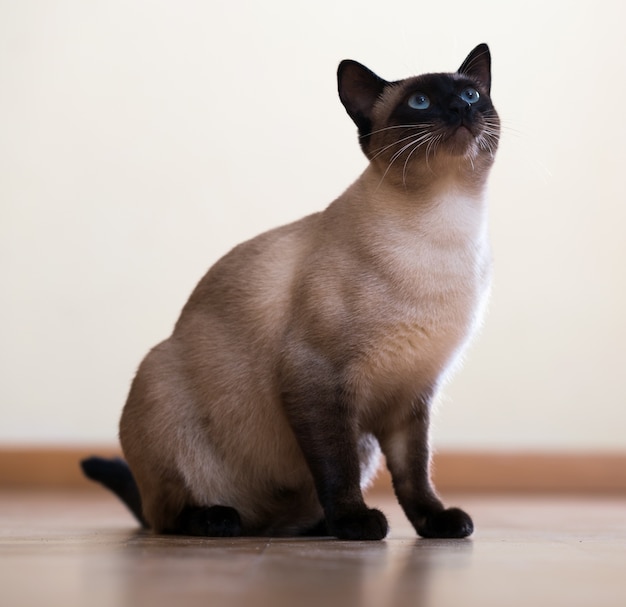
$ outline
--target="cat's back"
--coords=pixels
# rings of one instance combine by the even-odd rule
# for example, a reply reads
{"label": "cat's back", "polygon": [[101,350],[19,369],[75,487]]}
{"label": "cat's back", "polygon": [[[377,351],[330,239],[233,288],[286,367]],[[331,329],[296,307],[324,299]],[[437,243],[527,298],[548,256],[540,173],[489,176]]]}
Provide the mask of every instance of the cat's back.
{"label": "cat's back", "polygon": [[174,337],[184,338],[207,329],[206,323],[211,323],[211,330],[218,331],[233,324],[237,326],[236,336],[244,343],[266,345],[281,332],[285,317],[293,301],[293,291],[303,267],[304,261],[312,247],[321,214],[316,213],[289,224],[265,232],[236,246],[213,265],[197,285],[185,306],[175,328]]}

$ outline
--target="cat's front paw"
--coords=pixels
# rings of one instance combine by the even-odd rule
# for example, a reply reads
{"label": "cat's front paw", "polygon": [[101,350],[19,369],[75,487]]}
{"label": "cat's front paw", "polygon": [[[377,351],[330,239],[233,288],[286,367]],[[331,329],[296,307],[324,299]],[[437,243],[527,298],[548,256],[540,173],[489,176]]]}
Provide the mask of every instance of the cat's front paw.
{"label": "cat's front paw", "polygon": [[339,539],[346,540],[381,540],[388,534],[388,525],[387,520],[383,513],[376,509],[367,509],[354,512],[334,520],[331,525],[331,533]]}
{"label": "cat's front paw", "polygon": [[469,515],[459,508],[450,508],[431,513],[421,522],[417,529],[418,534],[425,538],[464,538],[472,534],[474,528],[472,520]]}

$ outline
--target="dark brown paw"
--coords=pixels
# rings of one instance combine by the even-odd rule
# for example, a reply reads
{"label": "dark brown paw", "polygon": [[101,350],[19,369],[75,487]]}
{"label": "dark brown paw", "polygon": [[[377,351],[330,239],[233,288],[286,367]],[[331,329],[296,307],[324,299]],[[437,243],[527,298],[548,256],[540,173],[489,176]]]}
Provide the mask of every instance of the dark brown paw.
{"label": "dark brown paw", "polygon": [[474,529],[472,520],[469,515],[459,508],[449,508],[428,515],[422,523],[418,526],[417,531],[419,535],[425,538],[463,538],[471,535]]}
{"label": "dark brown paw", "polygon": [[339,539],[346,540],[381,540],[387,535],[388,529],[388,525],[387,520],[383,513],[375,509],[369,509],[355,512],[337,519],[330,525],[331,529],[331,533]]}
{"label": "dark brown paw", "polygon": [[241,520],[238,512],[234,508],[222,506],[213,506],[211,507],[189,507],[184,509],[179,516],[176,532],[187,535],[210,537],[235,537],[241,535]]}

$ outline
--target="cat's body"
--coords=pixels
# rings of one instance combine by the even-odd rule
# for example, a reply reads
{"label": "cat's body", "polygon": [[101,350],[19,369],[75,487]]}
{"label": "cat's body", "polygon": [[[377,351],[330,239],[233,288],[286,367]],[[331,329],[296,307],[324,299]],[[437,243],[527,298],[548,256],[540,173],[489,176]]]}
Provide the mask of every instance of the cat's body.
{"label": "cat's body", "polygon": [[[372,162],[360,178],[324,211],[266,233],[236,247],[213,266],[192,293],[171,336],[148,353],[135,378],[119,425],[122,447],[142,498],[134,510],[156,531],[213,535],[294,535],[312,532],[352,539],[382,539],[388,530],[383,514],[364,505],[361,490],[374,476],[382,447],[400,503],[418,532],[426,536],[462,537],[472,532],[471,518],[458,509],[445,510],[429,484],[428,420],[431,398],[477,325],[489,285],[490,258],[486,226],[485,182],[497,144],[499,120],[489,100],[490,60],[486,44],[474,49],[457,74],[432,74],[388,84],[355,62],[342,62],[339,72],[340,98],[359,128],[362,147]],[[94,459],[85,465],[89,475],[111,486]]]}

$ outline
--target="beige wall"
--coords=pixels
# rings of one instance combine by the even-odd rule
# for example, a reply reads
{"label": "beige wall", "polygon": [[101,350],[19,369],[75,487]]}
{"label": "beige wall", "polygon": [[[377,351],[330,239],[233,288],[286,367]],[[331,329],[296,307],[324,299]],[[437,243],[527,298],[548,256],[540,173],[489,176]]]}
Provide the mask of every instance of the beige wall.
{"label": "beige wall", "polygon": [[306,2],[165,2],[0,1],[0,274],[2,282],[0,344],[0,443],[81,443],[114,441],[118,418],[133,371],[146,350],[169,332],[186,297],[207,267],[234,244],[256,233],[321,208],[356,178],[365,164],[357,145],[354,128],[337,99],[334,71],[340,58],[356,58],[389,79],[429,70],[453,70],[476,43],[488,41],[494,58],[493,97],[506,126],[492,182],[492,237],[497,265],[490,316],[463,369],[446,391],[436,418],[436,446],[450,448],[573,449],[626,449],[625,365],[626,251],[625,141],[626,55],[620,2],[526,2],[520,10],[502,2]]}

